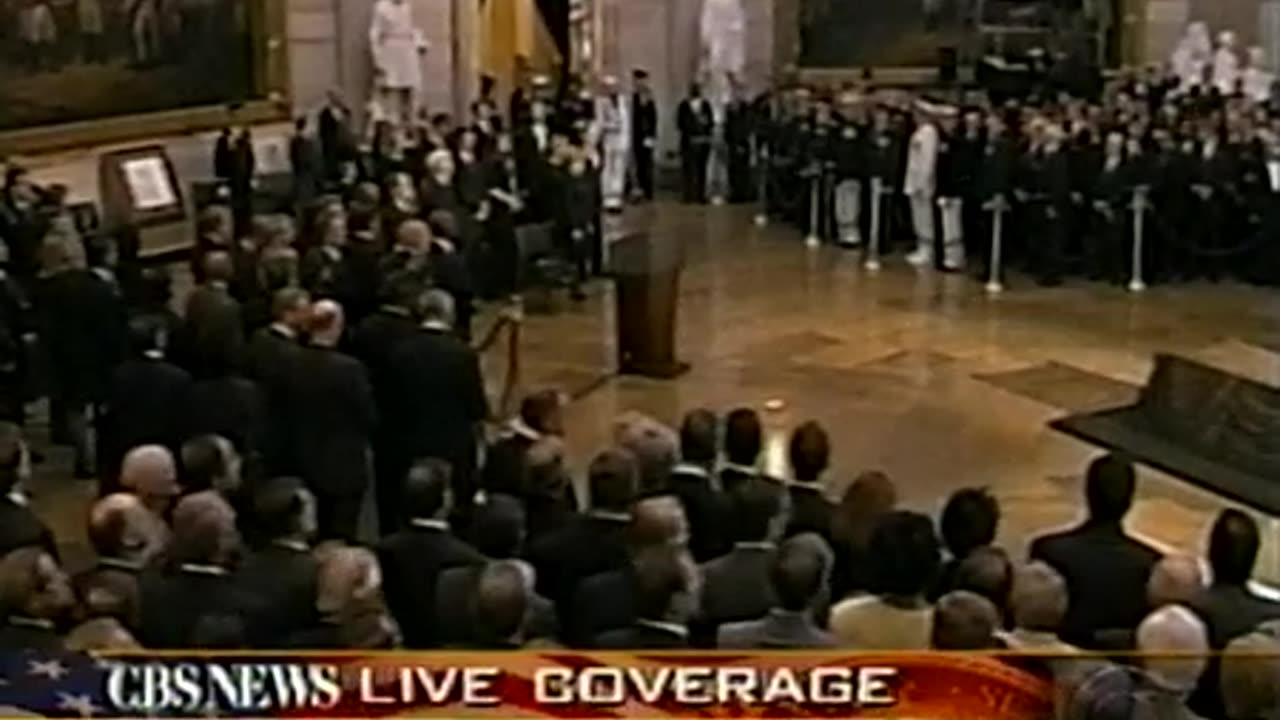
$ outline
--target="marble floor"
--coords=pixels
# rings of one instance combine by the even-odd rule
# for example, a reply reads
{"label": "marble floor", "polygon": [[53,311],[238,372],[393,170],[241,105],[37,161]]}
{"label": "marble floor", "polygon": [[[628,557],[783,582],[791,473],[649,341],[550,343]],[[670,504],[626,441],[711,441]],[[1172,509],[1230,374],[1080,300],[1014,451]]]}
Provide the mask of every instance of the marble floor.
{"label": "marble floor", "polygon": [[[527,389],[555,386],[575,395],[568,426],[570,456],[578,471],[608,442],[615,418],[626,410],[640,410],[675,425],[686,410],[704,406],[724,413],[741,405],[758,408],[765,416],[770,438],[768,464],[782,474],[788,429],[808,419],[821,421],[832,435],[834,456],[829,480],[834,497],[861,471],[880,468],[894,478],[905,506],[936,514],[948,493],[965,486],[989,486],[1004,506],[1001,540],[1016,555],[1036,533],[1075,521],[1079,514],[1082,470],[1097,450],[1048,429],[1045,423],[1069,412],[1124,404],[1144,381],[1156,352],[1173,352],[1267,382],[1280,380],[1280,293],[1229,284],[1158,287],[1137,296],[1118,288],[1079,283],[1046,290],[1015,278],[1005,295],[991,299],[969,278],[917,271],[894,258],[876,275],[862,270],[858,255],[827,247],[809,250],[789,227],[756,228],[747,208],[660,205],[635,210],[627,220],[683,242],[688,262],[682,285],[678,347],[691,372],[671,382],[614,377],[612,296],[602,282],[587,302],[553,315],[529,315],[522,330],[520,387]],[[1145,468],[1130,528],[1166,549],[1199,552],[1221,498]],[[84,515],[84,488],[50,479],[37,484],[37,503],[74,542]],[[1266,539],[1259,577],[1280,583],[1280,525],[1264,517]],[[485,357],[490,386],[501,386],[506,354],[499,346]],[[771,400],[781,401],[782,410],[766,411]]]}

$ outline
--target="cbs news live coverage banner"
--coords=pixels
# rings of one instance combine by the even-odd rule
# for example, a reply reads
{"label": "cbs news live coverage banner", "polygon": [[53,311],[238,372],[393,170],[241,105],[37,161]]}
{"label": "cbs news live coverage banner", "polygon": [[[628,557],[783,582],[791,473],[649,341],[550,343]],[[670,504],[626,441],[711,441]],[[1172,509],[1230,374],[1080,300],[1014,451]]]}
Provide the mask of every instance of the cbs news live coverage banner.
{"label": "cbs news live coverage banner", "polygon": [[873,655],[785,652],[750,654],[632,653],[586,653],[547,651],[538,653],[233,655],[161,654],[122,657],[93,657],[22,652],[0,654],[0,716],[175,718],[188,717],[297,718],[471,717],[615,718],[748,717],[769,718],[909,718],[915,720],[1038,720],[1051,718],[1053,693],[1050,684],[997,658],[951,654]]}

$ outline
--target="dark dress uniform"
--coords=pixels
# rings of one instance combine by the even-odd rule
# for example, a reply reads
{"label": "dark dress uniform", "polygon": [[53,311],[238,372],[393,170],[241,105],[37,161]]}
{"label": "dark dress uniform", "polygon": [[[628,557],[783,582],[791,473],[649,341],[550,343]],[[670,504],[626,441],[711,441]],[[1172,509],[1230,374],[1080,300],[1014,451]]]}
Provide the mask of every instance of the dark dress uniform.
{"label": "dark dress uniform", "polygon": [[677,113],[677,124],[680,135],[683,185],[683,195],[685,202],[702,203],[706,198],[708,165],[715,122],[709,100],[699,97],[682,100]]}
{"label": "dark dress uniform", "polygon": [[733,203],[746,203],[754,201],[756,192],[752,171],[752,156],[751,146],[754,122],[754,114],[751,106],[746,100],[734,99],[726,109],[724,134],[728,161],[729,200]]}
{"label": "dark dress uniform", "polygon": [[655,193],[655,158],[658,129],[658,113],[655,100],[650,96],[635,94],[632,97],[632,146],[637,190],[647,200],[652,200]]}

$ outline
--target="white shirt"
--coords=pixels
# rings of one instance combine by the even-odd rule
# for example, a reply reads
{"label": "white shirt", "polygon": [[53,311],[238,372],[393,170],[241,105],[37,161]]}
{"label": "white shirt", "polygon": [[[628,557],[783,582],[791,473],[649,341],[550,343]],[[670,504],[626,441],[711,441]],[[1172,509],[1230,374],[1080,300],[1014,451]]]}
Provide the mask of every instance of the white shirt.
{"label": "white shirt", "polygon": [[936,164],[940,140],[936,127],[931,123],[925,123],[915,130],[911,138],[908,153],[907,169],[904,184],[904,193],[908,195],[918,195],[931,196],[935,194],[936,178]]}

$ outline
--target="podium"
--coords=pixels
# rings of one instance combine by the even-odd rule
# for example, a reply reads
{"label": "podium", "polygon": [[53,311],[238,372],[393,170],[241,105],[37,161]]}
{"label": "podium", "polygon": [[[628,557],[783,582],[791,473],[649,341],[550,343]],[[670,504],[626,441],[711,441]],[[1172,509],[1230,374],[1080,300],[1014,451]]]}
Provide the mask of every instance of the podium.
{"label": "podium", "polygon": [[675,347],[680,281],[684,258],[682,244],[669,238],[658,238],[645,231],[624,234],[612,243],[609,250],[609,270],[615,281],[616,319],[619,374],[670,380],[682,375],[690,366],[677,360]]}

